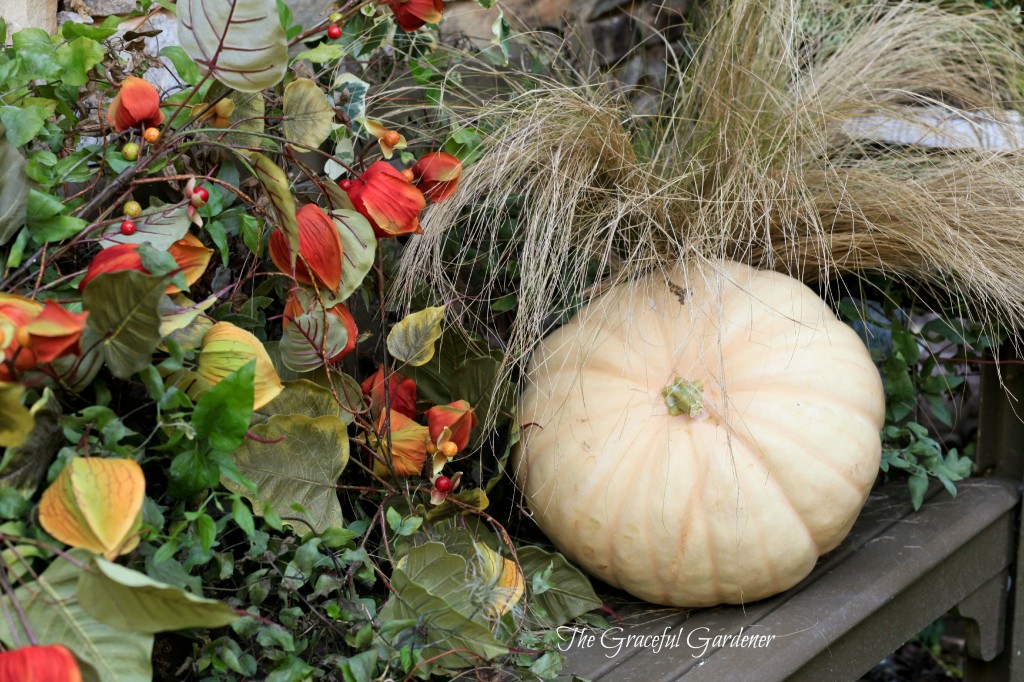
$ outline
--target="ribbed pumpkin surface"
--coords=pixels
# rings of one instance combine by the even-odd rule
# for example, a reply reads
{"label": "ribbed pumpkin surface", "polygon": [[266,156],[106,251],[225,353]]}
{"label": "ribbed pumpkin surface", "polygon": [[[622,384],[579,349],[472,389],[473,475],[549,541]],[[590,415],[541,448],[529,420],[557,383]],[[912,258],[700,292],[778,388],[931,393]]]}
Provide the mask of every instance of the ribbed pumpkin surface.
{"label": "ribbed pumpkin surface", "polygon": [[[536,522],[564,553],[594,575],[645,600],[677,607],[752,602],[787,589],[807,575],[819,556],[835,547],[847,534],[867,496],[878,470],[885,400],[879,374],[859,337],[836,317],[814,292],[792,278],[730,262],[675,275],[673,284],[660,277],[610,291],[545,340],[531,361],[529,386],[520,404],[520,423],[529,425],[513,465]],[[670,415],[661,390],[676,378],[703,382],[703,416]]]}

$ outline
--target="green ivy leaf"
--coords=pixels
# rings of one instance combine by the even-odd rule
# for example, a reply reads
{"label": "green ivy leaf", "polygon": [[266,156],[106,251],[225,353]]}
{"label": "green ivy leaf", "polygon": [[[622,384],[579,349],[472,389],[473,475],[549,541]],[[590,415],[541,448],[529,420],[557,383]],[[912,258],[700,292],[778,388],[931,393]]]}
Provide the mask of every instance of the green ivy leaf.
{"label": "green ivy leaf", "polygon": [[86,24],[73,21],[67,21],[61,27],[61,34],[67,40],[72,40],[80,37],[98,41],[105,40],[117,33],[117,26],[120,22],[120,18],[116,17],[109,17],[100,25]]}
{"label": "green ivy leaf", "polygon": [[341,111],[349,120],[354,122],[365,117],[366,109],[366,96],[369,86],[366,82],[360,79],[353,74],[344,71],[336,77],[333,89],[340,94],[339,101],[343,102],[340,107]]}
{"label": "green ivy leaf", "polygon": [[12,34],[12,43],[21,62],[21,68],[20,77],[25,81],[39,79],[50,80],[59,76],[61,68],[55,59],[54,45],[49,34],[41,28],[26,28]]}
{"label": "green ivy leaf", "polygon": [[436,342],[442,334],[441,325],[444,319],[445,306],[427,308],[410,314],[394,326],[387,337],[387,347],[392,356],[402,362],[415,367],[427,363],[434,355]]}
{"label": "green ivy leaf", "polygon": [[166,285],[166,278],[144,274],[136,271],[121,271],[101,275],[89,282],[83,293],[83,308],[90,313],[82,345],[86,347],[99,342],[106,365],[116,377],[126,379],[150,364],[153,351],[161,340],[159,307]]}
{"label": "green ivy leaf", "polygon": [[189,85],[196,86],[202,78],[202,75],[197,64],[185,51],[182,47],[174,45],[165,47],[160,50],[160,55],[167,58],[171,62],[180,78]]}
{"label": "green ivy leaf", "polygon": [[104,54],[103,48],[99,43],[92,39],[84,37],[76,37],[58,48],[56,55],[57,62],[62,66],[60,78],[66,85],[78,87],[84,85],[89,82],[88,72],[103,60]]}
{"label": "green ivy leaf", "polygon": [[70,238],[79,234],[88,226],[88,222],[82,219],[70,216],[62,215],[29,224],[29,231],[36,240],[42,243],[61,241]]}
{"label": "green ivy leaf", "polygon": [[0,110],[0,120],[6,128],[6,137],[8,142],[17,147],[23,146],[35,138],[42,129],[45,123],[46,118],[43,108],[32,106],[25,107],[3,106]]}
{"label": "green ivy leaf", "polygon": [[244,439],[249,426],[253,408],[255,372],[255,359],[220,381],[204,394],[195,405],[191,424],[199,437],[207,439],[213,449],[230,452],[239,447]]}
{"label": "green ivy leaf", "polygon": [[105,560],[97,556],[92,556],[85,571],[79,573],[77,595],[82,608],[98,621],[127,632],[140,633],[152,633],[190,628],[214,628],[229,625],[241,617],[225,603],[191,594],[179,588],[157,581],[142,573]]}

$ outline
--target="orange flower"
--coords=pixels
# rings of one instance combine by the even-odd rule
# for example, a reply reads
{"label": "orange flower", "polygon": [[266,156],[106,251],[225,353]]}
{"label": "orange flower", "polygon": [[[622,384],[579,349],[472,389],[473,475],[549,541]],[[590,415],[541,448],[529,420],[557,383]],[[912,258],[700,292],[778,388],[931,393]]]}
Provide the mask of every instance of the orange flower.
{"label": "orange flower", "polygon": [[78,664],[72,653],[62,645],[55,644],[47,646],[27,646],[11,651],[0,653],[0,682],[81,682],[82,678]]}
{"label": "orange flower", "polygon": [[388,129],[378,122],[368,119],[363,119],[362,124],[366,131],[377,139],[383,155],[385,159],[391,159],[395,149],[401,150],[407,148],[407,142],[405,137],[396,131]]}
{"label": "orange flower", "polygon": [[396,22],[403,31],[411,32],[416,30],[428,23],[435,24],[441,20],[443,9],[443,0],[385,0],[394,13]]}
{"label": "orange flower", "polygon": [[111,124],[119,131],[137,128],[146,128],[156,126],[163,122],[164,118],[163,114],[160,110],[160,100],[159,95],[155,88],[145,80],[132,76],[128,76],[121,85],[118,93],[112,101],[108,109],[107,116]]}
{"label": "orange flower", "polygon": [[462,171],[462,165],[458,158],[444,152],[430,152],[420,158],[412,168],[413,176],[419,179],[418,187],[425,196],[436,202],[442,201],[450,197],[456,190],[460,180]]}
{"label": "orange flower", "polygon": [[[380,417],[377,428],[379,436],[378,451],[385,461],[390,461],[397,477],[417,476],[422,472],[426,459],[427,427],[418,424],[408,417],[391,409],[389,422],[390,428],[390,437],[384,435],[386,422],[384,413]],[[374,472],[381,476],[389,476],[390,472],[387,466],[381,461],[375,458],[373,467]],[[390,457],[387,448],[390,439]]]}
{"label": "orange flower", "polygon": [[37,364],[45,364],[65,355],[78,353],[80,339],[88,313],[73,313],[51,300],[47,300],[38,316],[23,328],[29,337],[29,346],[35,354]]}
{"label": "orange flower", "polygon": [[461,452],[468,444],[471,431],[477,423],[477,418],[473,409],[466,400],[459,400],[443,406],[436,406],[428,409],[426,413],[431,442],[437,444],[439,448],[443,445],[442,438],[445,429],[449,430],[448,442],[454,443]]}
{"label": "orange flower", "polygon": [[44,304],[13,294],[0,293],[0,368],[0,381],[12,381],[14,374],[28,370],[40,364],[45,364],[65,355],[77,353],[87,313],[76,314],[68,311],[53,301],[48,300]]}
{"label": "orange flower", "polygon": [[[187,284],[190,286],[200,279],[205,272],[213,255],[213,250],[208,248],[196,237],[192,233],[187,233],[182,239],[175,242],[168,248],[168,252],[174,259],[181,269]],[[178,293],[180,289],[170,284],[167,289],[167,293]]]}
{"label": "orange flower", "polygon": [[[308,204],[297,210],[296,219],[298,225],[299,247],[299,257],[295,265],[295,277],[298,282],[312,285],[315,278],[320,286],[324,286],[334,292],[338,291],[340,285],[343,249],[337,229],[334,223],[318,205]],[[291,272],[288,238],[282,230],[276,229],[271,233],[268,244],[268,251],[272,261],[278,269],[285,273]]]}
{"label": "orange flower", "polygon": [[[79,291],[84,291],[88,283],[100,275],[127,270],[133,270],[146,274],[151,274],[143,265],[137,250],[139,245],[132,243],[123,243],[106,248],[95,255],[78,287]],[[200,240],[188,232],[184,238],[173,243],[168,251],[183,272],[187,285],[191,286],[203,275],[209,263],[212,253]],[[170,283],[166,289],[166,294],[177,293],[182,290]]]}
{"label": "orange flower", "polygon": [[89,282],[102,274],[117,272],[125,270],[133,270],[148,274],[148,270],[143,267],[141,258],[137,251],[137,244],[129,243],[123,243],[106,248],[94,256],[88,267],[85,275],[78,286],[79,291],[84,291]]}
{"label": "orange flower", "polygon": [[[347,342],[343,349],[327,361],[332,363],[341,359],[353,351],[355,347],[358,334],[358,329],[350,310],[342,303],[338,303],[327,309],[327,313],[336,316],[344,325],[347,332]],[[292,290],[289,295],[284,308],[284,315],[281,328],[286,329],[291,320],[305,313],[296,290]]]}
{"label": "orange flower", "polygon": [[400,171],[383,161],[373,163],[357,180],[343,180],[338,184],[348,195],[355,209],[369,221],[377,237],[383,238],[421,232],[418,217],[427,204],[423,195]]}
{"label": "orange flower", "polygon": [[386,401],[391,410],[396,411],[410,418],[415,418],[416,412],[417,389],[415,381],[392,371],[388,377],[387,386],[388,397],[385,401],[385,391],[384,368],[379,366],[376,373],[361,383],[362,392],[370,398],[371,413],[375,415],[383,412]]}

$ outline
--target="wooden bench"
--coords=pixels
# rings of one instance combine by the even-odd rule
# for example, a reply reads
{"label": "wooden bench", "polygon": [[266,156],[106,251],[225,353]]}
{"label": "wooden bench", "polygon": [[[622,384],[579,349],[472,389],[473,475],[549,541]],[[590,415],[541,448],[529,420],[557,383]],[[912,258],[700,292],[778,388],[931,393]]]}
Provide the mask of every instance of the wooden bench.
{"label": "wooden bench", "polygon": [[[1024,680],[1024,590],[1013,589],[1024,576],[1019,558],[1021,482],[1024,478],[1024,429],[992,366],[983,371],[978,466],[979,476],[959,483],[955,499],[939,488],[931,489],[921,510],[913,512],[903,480],[876,488],[848,538],[840,547],[820,559],[814,571],[796,587],[774,598],[746,605],[684,611],[642,606],[610,595],[609,604],[622,620],[610,619],[611,631],[579,632],[563,648],[568,659],[562,673],[589,680],[613,682],[678,680],[715,682],[793,680],[816,682],[857,680],[881,660],[946,612],[954,610],[967,621],[965,680]],[[1002,376],[1013,395],[1024,395],[1020,368],[1005,366]]]}

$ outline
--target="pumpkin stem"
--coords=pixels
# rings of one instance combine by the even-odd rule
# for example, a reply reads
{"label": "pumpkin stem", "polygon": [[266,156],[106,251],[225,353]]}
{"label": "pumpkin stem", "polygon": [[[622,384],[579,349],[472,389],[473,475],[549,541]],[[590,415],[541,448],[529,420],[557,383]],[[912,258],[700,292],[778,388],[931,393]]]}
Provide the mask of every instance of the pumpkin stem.
{"label": "pumpkin stem", "polygon": [[676,377],[671,384],[664,387],[661,392],[670,416],[676,416],[684,414],[691,417],[698,417],[704,412],[702,393],[704,384],[698,380],[688,380]]}

